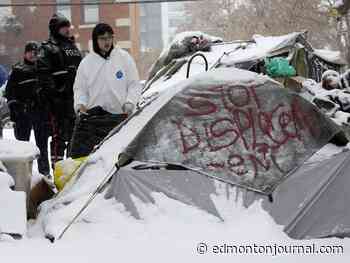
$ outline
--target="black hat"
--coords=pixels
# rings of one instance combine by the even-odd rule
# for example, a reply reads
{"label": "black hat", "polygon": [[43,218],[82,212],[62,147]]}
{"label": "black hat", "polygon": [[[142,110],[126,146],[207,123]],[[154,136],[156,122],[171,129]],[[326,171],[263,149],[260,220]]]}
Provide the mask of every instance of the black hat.
{"label": "black hat", "polygon": [[66,26],[70,27],[71,25],[70,21],[64,16],[60,14],[54,14],[51,18],[49,22],[49,28],[50,32],[53,36],[57,36],[58,32],[61,27],[65,27]]}
{"label": "black hat", "polygon": [[38,42],[34,41],[30,41],[26,43],[24,52],[26,53],[27,52],[34,51],[38,51],[39,47],[39,46]]}
{"label": "black hat", "polygon": [[[93,48],[94,52],[101,54],[100,51],[97,40],[98,38],[98,36],[103,35],[106,33],[108,33],[112,35],[114,34],[114,32],[111,26],[105,23],[98,23],[94,28],[92,32]],[[113,45],[112,48],[113,50]]]}

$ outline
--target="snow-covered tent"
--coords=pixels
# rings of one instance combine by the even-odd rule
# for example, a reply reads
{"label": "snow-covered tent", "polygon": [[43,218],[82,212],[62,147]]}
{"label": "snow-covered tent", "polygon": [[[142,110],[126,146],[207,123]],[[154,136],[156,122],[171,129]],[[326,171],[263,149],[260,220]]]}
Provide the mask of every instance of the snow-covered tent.
{"label": "snow-covered tent", "polygon": [[[196,170],[195,175],[184,172],[175,179],[176,172],[169,172],[162,177],[162,173],[148,175],[138,171],[132,175],[126,171],[115,174],[108,196],[114,196],[137,218],[137,207],[133,205],[133,199],[138,198],[146,202],[153,199],[149,197],[155,192],[161,192],[176,200],[202,209],[220,217],[220,210],[210,201],[211,195],[216,193],[215,182],[220,181],[229,187],[239,186],[263,194],[270,194],[296,168],[325,144],[338,132],[337,128],[330,122],[310,103],[287,89],[282,89],[280,84],[267,77],[252,72],[229,68],[221,68],[200,74],[179,83],[148,100],[136,114],[112,131],[96,150],[79,169],[76,174],[56,198],[43,204],[39,221],[43,223],[45,233],[50,236],[57,237],[88,195],[95,190],[96,186],[114,166],[119,155],[123,153],[133,159],[149,162],[181,163],[181,166],[191,170]],[[201,194],[193,190],[196,186],[202,188]],[[264,103],[258,103],[259,98],[264,99]],[[181,120],[187,121],[179,126]]]}
{"label": "snow-covered tent", "polygon": [[[206,70],[223,67],[234,67],[238,68],[266,74],[265,63],[265,58],[280,57],[285,57],[296,70],[297,76],[313,79],[318,82],[321,80],[322,73],[328,69],[333,69],[339,72],[346,64],[338,51],[321,50],[313,49],[311,45],[307,41],[307,33],[297,32],[280,36],[270,36],[266,37],[258,35],[254,36],[252,40],[248,41],[241,41],[223,42],[219,39],[205,34],[201,32],[185,32],[178,35],[167,50],[166,48],[152,67],[148,81],[146,83],[145,90],[158,88],[162,89],[169,86],[168,82],[172,83],[175,80],[183,79],[188,75],[193,75]],[[202,37],[204,44],[200,44],[195,45],[191,43],[193,37],[198,38]],[[206,60],[196,58],[192,60],[192,58],[200,56]]]}
{"label": "snow-covered tent", "polygon": [[[248,69],[259,72],[260,64],[266,57],[285,56],[292,60],[299,57],[306,58],[305,52],[310,52],[308,58],[314,58],[296,67],[297,73],[304,72],[308,78],[314,74],[319,77],[323,69],[334,66],[340,68],[342,64],[335,64],[325,61],[326,55],[318,56],[302,42],[304,35],[300,33],[293,33],[285,36],[275,37],[264,37],[256,36],[253,41],[241,41],[229,43],[220,43],[219,39],[204,35],[205,41],[194,48],[189,46],[179,50],[165,51],[153,68],[151,77],[146,84],[139,110],[125,122],[114,129],[78,169],[73,177],[57,197],[44,203],[41,207],[38,223],[42,226],[46,235],[57,238],[65,227],[114,166],[120,154],[143,163],[135,170],[134,162],[127,168],[114,175],[111,186],[104,195],[108,198],[115,197],[120,204],[135,217],[140,218],[138,199],[145,203],[154,202],[153,194],[161,192],[171,198],[201,209],[222,218],[220,208],[211,201],[214,195],[224,195],[217,185],[252,194],[254,200],[273,196],[273,192],[307,159],[324,145],[338,132],[338,128],[318,111],[316,107],[269,77],[238,68]],[[169,169],[190,169],[181,171],[151,172],[142,170],[143,165],[148,166],[153,162],[166,162]],[[174,40],[180,42],[188,37],[192,38],[193,33],[185,34]],[[320,61],[320,72],[311,66],[312,61]],[[193,59],[192,55],[200,56],[206,60]],[[206,41],[212,42],[208,51],[208,46]],[[176,58],[168,59],[169,53]],[[183,52],[189,52],[188,56],[183,56]],[[251,200],[247,194],[245,201]],[[190,60],[191,68],[186,67]],[[200,192],[192,190],[197,187]],[[186,81],[186,73],[189,77]]]}
{"label": "snow-covered tent", "polygon": [[[224,42],[220,39],[200,32],[185,32],[176,36],[172,43],[162,53],[151,69],[149,78],[146,82],[143,95],[146,97],[152,97],[154,93],[160,92],[167,89],[180,81],[204,71],[219,68],[233,67],[255,72],[259,74],[268,75],[267,59],[276,58],[286,58],[295,70],[296,75],[292,77],[276,77],[276,79],[286,87],[304,96],[308,89],[306,84],[310,82],[315,83],[320,82],[323,73],[328,70],[342,71],[346,64],[339,51],[314,49],[307,40],[307,32],[296,32],[280,36],[265,36],[255,35],[251,41],[242,41]],[[340,145],[346,143],[347,139],[345,137],[348,133],[348,113],[337,112],[335,116],[326,115],[331,118],[345,131],[337,140]],[[193,43],[193,39],[203,38],[202,42],[194,42],[198,44]]]}

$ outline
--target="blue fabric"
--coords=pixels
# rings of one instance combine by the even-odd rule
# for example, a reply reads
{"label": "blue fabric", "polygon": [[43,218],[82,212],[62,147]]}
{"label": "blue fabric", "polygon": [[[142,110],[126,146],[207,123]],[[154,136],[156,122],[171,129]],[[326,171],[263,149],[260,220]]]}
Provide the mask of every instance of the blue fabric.
{"label": "blue fabric", "polygon": [[0,86],[4,85],[5,83],[8,79],[8,74],[5,68],[1,65],[0,66]]}

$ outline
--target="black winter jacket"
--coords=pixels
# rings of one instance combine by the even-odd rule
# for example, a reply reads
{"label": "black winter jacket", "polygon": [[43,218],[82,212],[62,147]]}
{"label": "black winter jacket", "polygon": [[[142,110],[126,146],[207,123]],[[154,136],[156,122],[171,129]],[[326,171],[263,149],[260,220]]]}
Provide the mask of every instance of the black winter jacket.
{"label": "black winter jacket", "polygon": [[40,49],[38,65],[40,73],[40,78],[43,88],[50,89],[46,91],[49,97],[48,99],[53,98],[59,98],[65,100],[73,100],[73,85],[77,69],[82,59],[81,53],[76,46],[73,39],[63,39],[65,38],[58,39],[51,37],[47,41],[43,42]]}
{"label": "black winter jacket", "polygon": [[34,105],[39,106],[38,89],[39,91],[38,79],[37,64],[26,61],[24,61],[14,65],[11,72],[9,79],[6,86],[5,92],[5,96],[9,104],[12,101],[16,101],[20,103],[33,106]]}

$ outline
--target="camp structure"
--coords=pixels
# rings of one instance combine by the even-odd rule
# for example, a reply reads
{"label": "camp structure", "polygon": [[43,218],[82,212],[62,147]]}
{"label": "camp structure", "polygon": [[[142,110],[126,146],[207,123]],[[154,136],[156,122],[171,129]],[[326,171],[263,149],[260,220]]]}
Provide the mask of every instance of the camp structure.
{"label": "camp structure", "polygon": [[[143,106],[131,117],[113,130],[80,167],[56,198],[46,202],[42,205],[39,219],[47,236],[58,238],[68,219],[62,219],[62,208],[65,216],[73,218],[77,210],[76,202],[82,204],[79,200],[84,199],[95,190],[97,185],[114,166],[119,158],[129,158],[132,164],[115,173],[109,186],[104,193],[105,198],[116,198],[132,216],[141,219],[135,199],[147,203],[154,202],[153,193],[162,193],[169,197],[212,214],[220,220],[225,220],[212,200],[212,194],[223,194],[217,188],[218,183],[227,187],[253,193],[256,199],[265,199],[276,205],[279,199],[273,195],[312,154],[328,143],[331,138],[339,132],[338,128],[330,121],[312,104],[267,76],[259,75],[253,72],[232,68],[217,68],[197,75],[179,82],[165,90],[145,99]],[[294,217],[290,213],[286,218]]]}
{"label": "camp structure", "polygon": [[[342,58],[340,52],[336,51],[314,49],[307,40],[307,32],[296,32],[280,36],[267,36],[255,35],[252,40],[246,41],[237,41],[225,42],[219,38],[207,35],[201,32],[185,32],[177,35],[170,46],[164,50],[151,69],[150,74],[145,86],[145,91],[152,89],[163,89],[168,87],[176,80],[184,79],[203,71],[210,70],[214,68],[231,67],[252,71],[257,73],[268,74],[268,69],[267,65],[268,61],[274,58],[284,58],[295,70],[295,74],[287,76],[275,74],[274,77],[288,87],[298,90],[296,83],[298,81],[297,77],[313,79],[318,82],[321,80],[322,73],[329,69],[341,71],[347,63]],[[199,39],[197,43],[194,40]]]}

